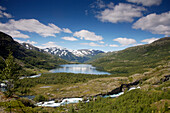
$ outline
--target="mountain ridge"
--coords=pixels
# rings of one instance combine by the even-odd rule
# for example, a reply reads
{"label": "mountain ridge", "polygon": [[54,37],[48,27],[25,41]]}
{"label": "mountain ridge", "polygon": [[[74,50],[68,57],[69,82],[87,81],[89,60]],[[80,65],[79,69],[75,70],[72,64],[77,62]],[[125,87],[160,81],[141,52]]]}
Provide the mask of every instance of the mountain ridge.
{"label": "mountain ridge", "polygon": [[104,51],[91,49],[83,49],[75,50],[71,50],[64,48],[55,47],[51,47],[43,49],[40,49],[32,45],[27,43],[23,43],[22,45],[27,49],[31,49],[36,50],[42,52],[46,52],[53,55],[56,55],[63,59],[70,61],[83,63],[88,60],[92,57],[100,53],[104,53]]}

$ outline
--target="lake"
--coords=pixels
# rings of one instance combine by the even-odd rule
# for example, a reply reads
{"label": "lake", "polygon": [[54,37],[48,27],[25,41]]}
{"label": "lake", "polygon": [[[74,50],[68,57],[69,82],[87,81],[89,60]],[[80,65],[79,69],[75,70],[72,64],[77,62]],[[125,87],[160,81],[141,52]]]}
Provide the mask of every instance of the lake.
{"label": "lake", "polygon": [[97,74],[95,75],[103,74],[101,75],[105,74],[110,75],[110,73],[102,71],[100,71],[96,70],[96,68],[89,64],[67,64],[63,65],[59,65],[62,67],[50,70],[50,72],[55,73],[76,73],[91,74]]}

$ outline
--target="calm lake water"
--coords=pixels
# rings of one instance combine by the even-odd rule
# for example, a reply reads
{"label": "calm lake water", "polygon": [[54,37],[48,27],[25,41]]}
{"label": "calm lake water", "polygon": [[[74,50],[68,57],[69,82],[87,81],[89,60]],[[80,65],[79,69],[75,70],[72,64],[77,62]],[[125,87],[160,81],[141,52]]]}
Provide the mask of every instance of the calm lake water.
{"label": "calm lake water", "polygon": [[63,65],[59,65],[62,67],[50,70],[50,72],[55,73],[63,73],[61,72],[70,73],[76,73],[91,74],[105,74],[109,75],[111,74],[107,72],[101,71],[96,70],[96,68],[89,64],[67,64]]}

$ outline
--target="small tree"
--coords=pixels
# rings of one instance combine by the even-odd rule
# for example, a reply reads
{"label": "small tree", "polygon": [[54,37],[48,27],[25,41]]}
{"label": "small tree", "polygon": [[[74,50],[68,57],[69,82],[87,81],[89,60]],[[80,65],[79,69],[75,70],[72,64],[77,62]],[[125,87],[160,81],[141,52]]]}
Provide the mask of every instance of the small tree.
{"label": "small tree", "polygon": [[1,79],[5,81],[7,86],[6,89],[7,91],[4,92],[7,97],[11,97],[15,91],[15,90],[17,86],[17,82],[19,78],[19,74],[20,66],[14,62],[14,57],[12,56],[12,52],[11,52],[5,61],[5,67],[2,71]]}

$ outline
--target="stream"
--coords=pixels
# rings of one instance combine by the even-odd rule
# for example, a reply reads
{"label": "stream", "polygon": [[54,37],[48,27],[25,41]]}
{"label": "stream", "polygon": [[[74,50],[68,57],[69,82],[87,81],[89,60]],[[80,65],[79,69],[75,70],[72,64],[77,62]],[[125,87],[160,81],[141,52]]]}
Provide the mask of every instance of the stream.
{"label": "stream", "polygon": [[[67,99],[63,99],[62,102],[58,103],[57,103],[53,100],[44,102],[40,102],[35,104],[36,106],[49,107],[58,107],[66,104],[79,103],[81,101],[83,101],[83,98],[65,98]],[[121,95],[125,93],[123,92],[119,92],[121,93],[110,95],[101,96],[104,98],[110,97],[113,98],[119,97]],[[139,87],[132,87],[127,91],[135,90],[133,89],[138,89],[141,87],[137,86]],[[89,100],[85,101],[88,102],[89,102]]]}

